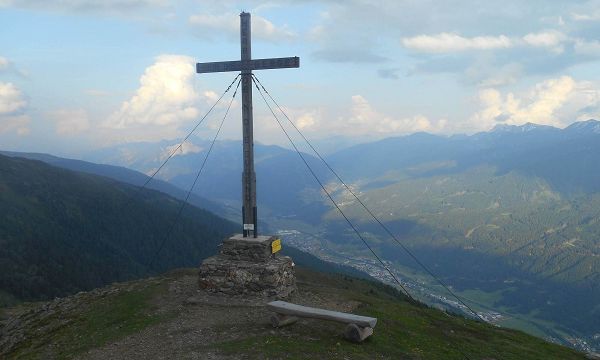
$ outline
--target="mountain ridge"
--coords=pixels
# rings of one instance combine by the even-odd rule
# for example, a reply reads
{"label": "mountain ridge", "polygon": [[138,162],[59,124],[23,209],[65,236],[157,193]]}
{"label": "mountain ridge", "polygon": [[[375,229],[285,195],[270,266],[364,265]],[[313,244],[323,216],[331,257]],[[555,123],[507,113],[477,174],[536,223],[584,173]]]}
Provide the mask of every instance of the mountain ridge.
{"label": "mountain ridge", "polygon": [[[174,220],[180,201],[151,189],[140,196],[134,187],[108,178],[57,168],[40,161],[0,156],[0,209],[4,215],[0,220],[0,287],[5,294],[21,300],[31,300],[62,295],[99,286],[114,281],[120,281],[149,274],[185,264],[192,265],[215,252],[221,239],[234,232],[235,225],[205,210],[189,207],[179,220],[156,262],[152,261]],[[198,235],[192,236],[182,229],[192,229]]]}
{"label": "mountain ridge", "polygon": [[469,358],[518,360],[537,359],[585,359],[585,354],[513,330],[503,329],[411,303],[395,289],[381,284],[345,276],[325,274],[297,267],[298,289],[289,301],[304,305],[377,317],[378,322],[373,335],[359,346],[343,340],[341,324],[319,320],[301,319],[296,324],[273,330],[265,304],[270,300],[261,298],[234,298],[208,294],[198,289],[196,269],[180,269],[156,277],[118,284],[41,304],[27,304],[20,308],[8,309],[0,323],[0,354],[9,358],[73,358],[88,359],[209,358],[214,359],[313,358],[328,359],[351,358],[355,359],[394,358],[460,359]]}
{"label": "mountain ridge", "polygon": [[[140,187],[148,181],[150,177],[142,173],[122,166],[118,166],[107,164],[98,164],[87,161],[60,157],[43,153],[33,153],[9,151],[0,151],[0,155],[15,157],[22,157],[28,159],[41,161],[50,165],[69,170],[87,173],[102,176],[125,183]],[[146,185],[147,189],[159,191],[172,196],[181,200],[186,198],[186,191],[162,180],[154,178]],[[188,199],[189,203],[197,207],[205,209],[215,213],[226,214],[228,210],[221,205],[192,193]]]}

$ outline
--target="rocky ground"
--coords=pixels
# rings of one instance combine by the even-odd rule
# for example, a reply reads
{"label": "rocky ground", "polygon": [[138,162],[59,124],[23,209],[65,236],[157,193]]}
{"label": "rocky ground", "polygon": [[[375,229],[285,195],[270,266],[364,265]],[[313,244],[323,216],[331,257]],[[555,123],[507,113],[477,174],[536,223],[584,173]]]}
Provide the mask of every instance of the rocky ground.
{"label": "rocky ground", "polygon": [[160,277],[120,284],[45,303],[29,304],[3,311],[0,326],[0,358],[15,359],[206,359],[320,358],[459,359],[467,355],[471,359],[576,359],[585,357],[573,351],[512,330],[500,329],[409,303],[391,289],[381,285],[335,275],[326,275],[305,270],[297,271],[298,290],[289,301],[300,304],[379,317],[374,336],[361,344],[347,343],[342,336],[344,324],[304,319],[293,325],[279,329],[272,328],[269,321],[270,314],[264,306],[268,300],[261,298],[218,296],[199,290],[197,272],[191,269],[175,271]]}

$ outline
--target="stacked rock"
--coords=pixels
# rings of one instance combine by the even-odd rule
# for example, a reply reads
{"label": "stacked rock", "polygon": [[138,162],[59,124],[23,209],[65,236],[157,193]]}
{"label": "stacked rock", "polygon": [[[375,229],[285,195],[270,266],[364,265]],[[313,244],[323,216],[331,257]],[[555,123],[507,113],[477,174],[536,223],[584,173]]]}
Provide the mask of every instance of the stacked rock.
{"label": "stacked rock", "polygon": [[210,292],[231,295],[249,295],[267,297],[285,298],[296,289],[292,258],[285,256],[281,256],[275,252],[278,239],[273,236],[244,237],[240,235],[236,235],[224,240],[219,254],[204,260],[199,269],[199,287]]}

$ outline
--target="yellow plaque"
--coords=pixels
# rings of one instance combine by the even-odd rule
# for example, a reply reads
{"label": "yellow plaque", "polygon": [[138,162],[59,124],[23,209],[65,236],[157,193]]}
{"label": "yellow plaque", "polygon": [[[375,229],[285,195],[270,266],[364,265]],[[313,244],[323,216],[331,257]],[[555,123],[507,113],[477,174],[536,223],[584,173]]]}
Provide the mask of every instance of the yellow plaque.
{"label": "yellow plaque", "polygon": [[276,239],[271,243],[272,251],[273,254],[281,250],[282,246],[281,245],[281,241],[280,239]]}

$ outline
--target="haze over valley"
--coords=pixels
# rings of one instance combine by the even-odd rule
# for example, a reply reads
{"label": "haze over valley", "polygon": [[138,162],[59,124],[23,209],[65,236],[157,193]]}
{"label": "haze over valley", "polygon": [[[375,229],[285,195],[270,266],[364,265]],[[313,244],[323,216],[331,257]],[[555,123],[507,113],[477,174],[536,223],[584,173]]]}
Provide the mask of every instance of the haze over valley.
{"label": "haze over valley", "polygon": [[[527,359],[600,358],[600,1],[439,1],[141,0],[0,0],[0,253],[0,358],[295,358],[422,358]],[[346,325],[343,337],[333,324],[322,325],[323,311]],[[269,306],[267,298],[289,303]]]}

